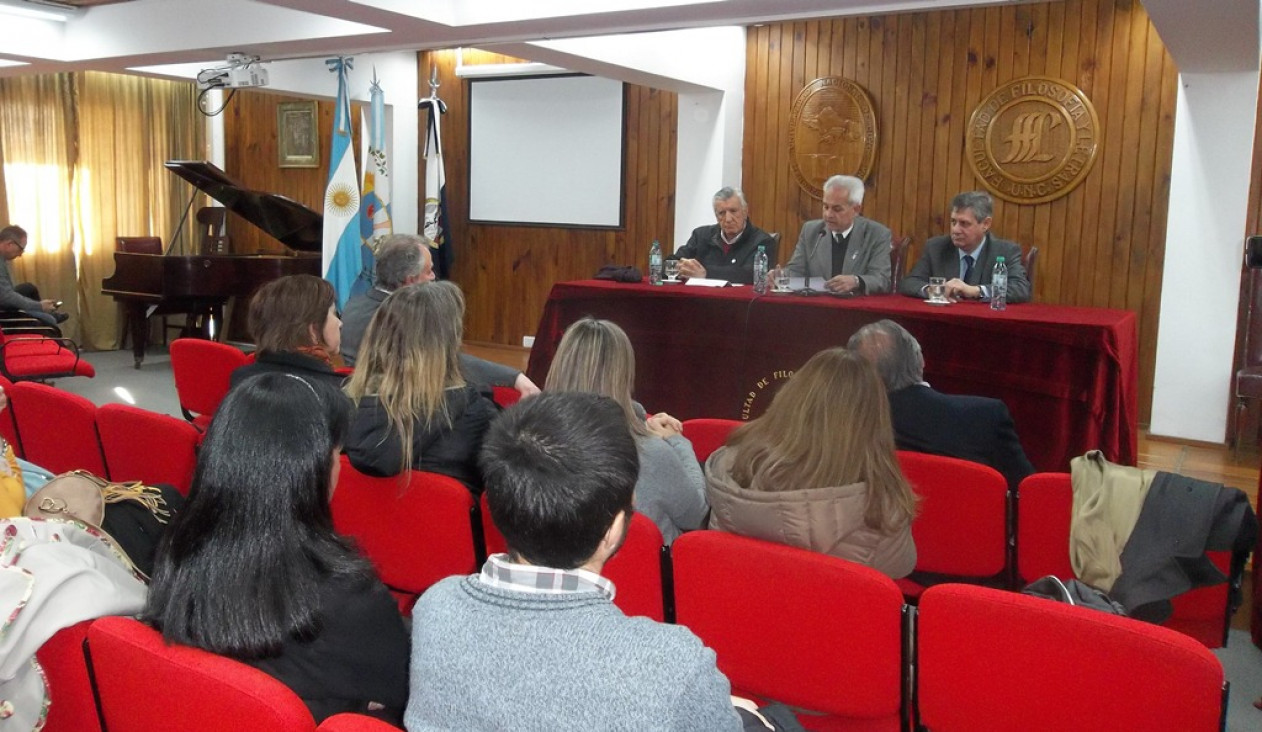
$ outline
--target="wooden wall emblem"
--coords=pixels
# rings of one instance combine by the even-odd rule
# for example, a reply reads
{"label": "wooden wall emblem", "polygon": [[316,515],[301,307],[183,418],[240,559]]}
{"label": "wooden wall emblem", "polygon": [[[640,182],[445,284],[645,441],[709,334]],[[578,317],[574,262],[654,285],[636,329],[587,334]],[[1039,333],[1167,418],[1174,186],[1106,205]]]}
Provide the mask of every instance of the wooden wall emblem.
{"label": "wooden wall emblem", "polygon": [[1096,159],[1100,130],[1095,108],[1082,90],[1062,80],[1039,76],[1028,76],[1013,81],[992,91],[973,112],[967,130],[966,155],[974,173],[993,194],[1008,201],[1023,204],[1043,203],[1065,196],[1084,180]]}
{"label": "wooden wall emblem", "polygon": [[790,123],[790,162],[794,176],[801,187],[816,198],[822,198],[822,184],[832,175],[847,174],[866,179],[871,173],[875,160],[877,140],[877,130],[874,106],[867,92],[852,80],[836,77],[815,79],[798,94],[793,105]]}

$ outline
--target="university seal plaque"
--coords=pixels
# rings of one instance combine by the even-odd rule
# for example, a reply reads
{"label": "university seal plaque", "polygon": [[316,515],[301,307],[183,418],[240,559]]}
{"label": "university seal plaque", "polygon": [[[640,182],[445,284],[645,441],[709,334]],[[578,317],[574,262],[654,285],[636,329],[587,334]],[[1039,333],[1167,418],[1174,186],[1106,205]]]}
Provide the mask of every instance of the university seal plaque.
{"label": "university seal plaque", "polygon": [[1040,76],[1029,76],[1014,80],[992,91],[974,111],[967,127],[966,156],[975,174],[993,194],[1008,201],[1023,204],[1045,203],[1066,195],[1082,182],[1092,167],[1098,150],[1099,124],[1093,105],[1080,89],[1066,81]]}
{"label": "university seal plaque", "polygon": [[874,107],[866,91],[852,80],[835,77],[814,80],[799,93],[792,107],[790,126],[790,164],[798,185],[817,198],[823,198],[822,184],[833,174],[849,174],[865,179],[870,175],[876,155],[877,131]]}

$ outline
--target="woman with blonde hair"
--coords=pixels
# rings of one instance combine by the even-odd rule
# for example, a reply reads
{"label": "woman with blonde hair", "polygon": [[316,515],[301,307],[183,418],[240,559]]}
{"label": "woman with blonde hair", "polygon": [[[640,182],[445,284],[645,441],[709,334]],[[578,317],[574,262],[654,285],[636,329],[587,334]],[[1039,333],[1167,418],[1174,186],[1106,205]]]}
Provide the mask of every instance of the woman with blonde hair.
{"label": "woman with blonde hair", "polygon": [[712,509],[711,528],[817,551],[870,566],[894,578],[904,577],[913,570],[917,558],[910,527],[917,501],[897,462],[888,403],[883,385],[874,367],[859,355],[839,347],[817,353],[781,387],[764,415],[734,430],[727,443],[707,460],[707,492]]}
{"label": "woman with blonde hair", "polygon": [[635,508],[658,526],[667,544],[686,531],[700,528],[708,510],[704,494],[704,478],[691,443],[683,436],[680,421],[661,412],[647,418],[642,407],[631,399],[635,376],[635,354],[626,334],[616,323],[587,317],[576,322],[567,329],[558,346],[543,390],[593,393],[614,399],[621,407],[637,446],[640,470],[635,489]]}
{"label": "woman with blonde hair", "polygon": [[467,384],[459,365],[459,351],[463,335],[464,299],[459,288],[448,281],[403,286],[389,295],[370,321],[360,348],[355,370],[345,389],[356,406],[345,451],[354,468],[373,476],[393,476],[414,469],[444,474],[461,481],[473,491],[481,490],[477,459],[484,433],[497,410],[491,399]]}

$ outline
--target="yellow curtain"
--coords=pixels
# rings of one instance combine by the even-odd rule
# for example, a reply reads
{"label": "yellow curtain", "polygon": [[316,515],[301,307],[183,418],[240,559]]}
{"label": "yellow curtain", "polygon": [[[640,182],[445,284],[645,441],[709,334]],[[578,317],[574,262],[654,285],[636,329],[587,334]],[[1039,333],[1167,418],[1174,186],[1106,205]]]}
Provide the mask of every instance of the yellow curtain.
{"label": "yellow curtain", "polygon": [[28,244],[24,255],[10,264],[14,282],[32,282],[38,287],[42,298],[65,300],[64,310],[73,316],[62,330],[73,337],[76,332],[78,309],[75,279],[72,177],[75,163],[74,77],[67,74],[0,79],[0,148],[3,152],[3,173],[8,222],[21,226],[28,232]]}

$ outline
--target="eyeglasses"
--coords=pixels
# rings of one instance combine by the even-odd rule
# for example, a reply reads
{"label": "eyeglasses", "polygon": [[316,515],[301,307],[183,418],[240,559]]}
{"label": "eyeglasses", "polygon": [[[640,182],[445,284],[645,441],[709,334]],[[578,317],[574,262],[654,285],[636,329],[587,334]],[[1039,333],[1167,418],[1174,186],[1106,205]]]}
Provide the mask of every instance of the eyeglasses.
{"label": "eyeglasses", "polygon": [[25,240],[10,240],[18,249],[20,253],[24,253],[27,245]]}

